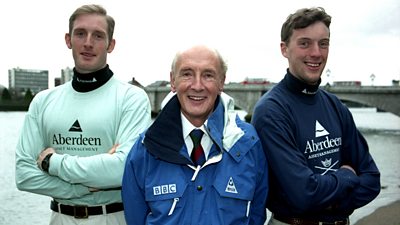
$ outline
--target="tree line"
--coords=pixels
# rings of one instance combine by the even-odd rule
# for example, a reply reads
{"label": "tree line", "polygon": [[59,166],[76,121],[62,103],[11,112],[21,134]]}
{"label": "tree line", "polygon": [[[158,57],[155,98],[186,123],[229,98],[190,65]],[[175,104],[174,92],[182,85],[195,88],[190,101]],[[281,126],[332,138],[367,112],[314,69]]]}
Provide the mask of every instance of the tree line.
{"label": "tree line", "polygon": [[28,107],[34,96],[31,90],[27,89],[24,94],[18,94],[14,91],[10,91],[9,89],[5,88],[2,91],[0,101],[0,111],[27,111]]}

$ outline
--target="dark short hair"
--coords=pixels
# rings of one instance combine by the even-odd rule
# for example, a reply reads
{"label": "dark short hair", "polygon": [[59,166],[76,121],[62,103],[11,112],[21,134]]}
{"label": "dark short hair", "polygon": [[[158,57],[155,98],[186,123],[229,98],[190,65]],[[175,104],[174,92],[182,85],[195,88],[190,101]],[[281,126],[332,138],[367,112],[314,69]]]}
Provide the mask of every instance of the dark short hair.
{"label": "dark short hair", "polygon": [[294,13],[289,15],[286,20],[282,26],[281,31],[281,41],[286,43],[287,45],[289,42],[290,38],[293,34],[293,30],[305,28],[314,23],[320,21],[322,22],[329,28],[331,21],[331,16],[326,13],[323,7],[314,7],[312,8],[303,8],[298,10]]}

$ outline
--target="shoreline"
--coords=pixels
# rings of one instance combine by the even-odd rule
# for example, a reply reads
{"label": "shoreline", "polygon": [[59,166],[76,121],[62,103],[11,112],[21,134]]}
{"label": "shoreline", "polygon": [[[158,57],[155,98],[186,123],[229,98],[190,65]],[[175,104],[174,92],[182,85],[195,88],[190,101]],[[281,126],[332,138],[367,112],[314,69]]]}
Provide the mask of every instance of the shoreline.
{"label": "shoreline", "polygon": [[354,225],[373,225],[382,224],[382,222],[386,225],[399,225],[400,223],[400,200],[398,200],[394,202],[384,206],[377,208],[375,211],[368,215],[358,220]]}

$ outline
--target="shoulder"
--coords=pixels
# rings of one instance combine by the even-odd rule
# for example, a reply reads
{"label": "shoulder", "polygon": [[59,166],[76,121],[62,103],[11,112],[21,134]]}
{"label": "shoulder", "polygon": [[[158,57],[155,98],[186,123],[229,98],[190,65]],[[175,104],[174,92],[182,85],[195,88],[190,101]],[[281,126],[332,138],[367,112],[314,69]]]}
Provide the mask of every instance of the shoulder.
{"label": "shoulder", "polygon": [[137,139],[132,147],[131,151],[129,153],[128,157],[129,161],[143,161],[147,152],[146,148],[143,142],[143,140],[145,136],[145,132],[142,132]]}
{"label": "shoulder", "polygon": [[124,81],[122,81],[115,77],[112,77],[111,80],[112,84],[116,87],[125,91],[127,91],[137,93],[141,93],[145,92],[143,88],[137,86]]}
{"label": "shoulder", "polygon": [[55,95],[59,94],[60,93],[69,88],[70,88],[71,84],[72,83],[68,82],[61,85],[54,87],[53,87],[39,92],[34,96],[40,98],[44,98],[48,96]]}
{"label": "shoulder", "polygon": [[321,94],[324,98],[328,98],[338,102],[339,101],[341,100],[336,95],[332,93],[327,91],[327,90],[320,88],[319,90]]}
{"label": "shoulder", "polygon": [[149,101],[148,96],[144,89],[126,82],[124,82],[112,76],[111,80],[113,88],[120,94],[118,95],[123,95],[123,96],[131,101],[138,101],[140,102]]}
{"label": "shoulder", "polygon": [[238,128],[240,129],[244,132],[243,136],[239,139],[237,140],[237,144],[241,144],[239,145],[243,147],[241,148],[244,149],[248,148],[249,150],[259,145],[256,144],[260,142],[260,140],[259,136],[254,126],[251,124],[247,122],[242,120],[238,117],[237,116],[236,123]]}
{"label": "shoulder", "polygon": [[253,135],[257,137],[257,133],[253,125],[247,122],[242,120],[238,117],[236,119],[236,123],[238,127],[244,131],[246,135],[253,136]]}
{"label": "shoulder", "polygon": [[320,89],[320,93],[323,99],[321,99],[325,102],[328,102],[335,106],[337,108],[341,110],[348,111],[348,109],[346,105],[339,99],[339,97],[334,94],[327,91],[323,89]]}
{"label": "shoulder", "polygon": [[252,118],[252,124],[259,122],[267,118],[275,119],[276,120],[280,118],[285,118],[285,115],[290,112],[290,108],[294,105],[291,104],[292,100],[288,99],[290,98],[288,93],[283,93],[285,92],[282,88],[275,86],[275,87],[263,95],[255,105],[254,108]]}
{"label": "shoulder", "polygon": [[60,96],[64,93],[68,93],[68,90],[66,89],[72,88],[70,82],[64,84],[51,88],[38,92],[34,97],[31,104],[35,104],[54,99],[58,100]]}
{"label": "shoulder", "polygon": [[275,105],[280,105],[286,103],[284,102],[289,102],[290,96],[290,92],[286,89],[284,88],[282,83],[279,83],[273,87],[261,96],[261,97],[257,102],[254,108],[263,107],[267,105],[268,105],[268,108]]}

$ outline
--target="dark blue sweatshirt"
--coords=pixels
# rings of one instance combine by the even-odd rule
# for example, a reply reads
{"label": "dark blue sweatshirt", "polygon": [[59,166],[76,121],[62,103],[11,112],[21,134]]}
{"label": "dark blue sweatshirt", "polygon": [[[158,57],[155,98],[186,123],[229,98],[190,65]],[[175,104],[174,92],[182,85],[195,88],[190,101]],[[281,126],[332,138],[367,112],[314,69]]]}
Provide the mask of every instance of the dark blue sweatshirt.
{"label": "dark blue sweatshirt", "polygon": [[[270,191],[268,196],[267,207],[271,212],[282,216],[295,217],[323,221],[330,221],[346,219],[356,208],[364,206],[375,198],[380,193],[380,173],[369,152],[367,143],[356,127],[350,111],[341,102],[337,97],[319,88],[319,84],[314,86],[307,85],[296,78],[288,72],[284,79],[262,97],[255,106],[252,121],[260,137],[270,168]],[[349,165],[355,170],[356,175],[350,169],[341,168],[342,165]]]}

